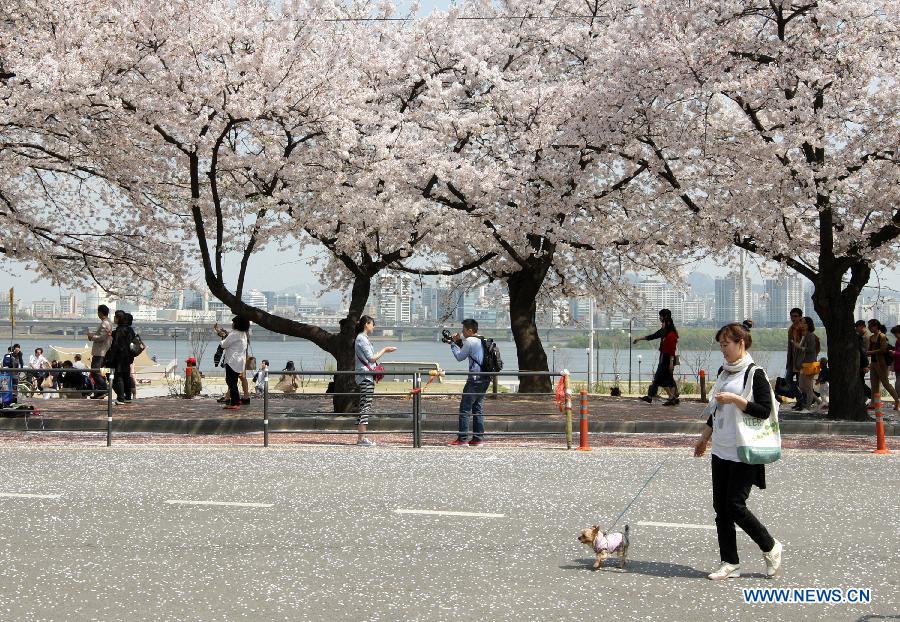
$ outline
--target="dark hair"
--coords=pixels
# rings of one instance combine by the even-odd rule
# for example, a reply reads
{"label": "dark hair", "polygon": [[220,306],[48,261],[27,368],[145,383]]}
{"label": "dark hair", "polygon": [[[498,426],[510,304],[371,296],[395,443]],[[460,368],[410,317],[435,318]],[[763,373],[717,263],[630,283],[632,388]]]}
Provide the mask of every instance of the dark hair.
{"label": "dark hair", "polygon": [[366,326],[370,321],[374,327],[375,320],[371,316],[367,315],[362,315],[356,323],[355,332],[357,335],[363,332]]}
{"label": "dark hair", "polygon": [[753,320],[748,318],[743,321],[742,323],[743,327],[749,331],[752,329],[753,325]]}
{"label": "dark hair", "polygon": [[666,308],[663,308],[659,310],[658,314],[660,318],[667,318],[671,319],[672,318],[672,314],[671,310]]}
{"label": "dark hair", "polygon": [[126,314],[124,310],[119,309],[114,312],[114,322],[118,325],[126,325]]}
{"label": "dark hair", "polygon": [[887,333],[887,329],[885,325],[883,324],[878,320],[874,318],[869,320],[868,324],[870,326],[874,325],[878,327],[880,333]]}
{"label": "dark hair", "polygon": [[125,312],[125,325],[128,326],[132,326],[133,324],[133,315],[129,313]]}
{"label": "dark hair", "polygon": [[471,330],[478,332],[478,323],[475,319],[467,318],[462,321],[462,326]]}
{"label": "dark hair", "polygon": [[61,367],[68,368],[74,367],[72,361],[68,360],[66,360],[62,362]]}
{"label": "dark hair", "polygon": [[900,334],[900,325],[896,325],[890,329],[890,332],[893,334]]}
{"label": "dark hair", "polygon": [[17,343],[15,344],[13,344],[12,349],[15,350],[17,348],[21,349],[21,345]]}
{"label": "dark hair", "polygon": [[677,335],[678,333],[671,315],[667,316],[661,316],[662,321],[664,330],[666,335],[673,332]]}
{"label": "dark hair", "polygon": [[39,350],[43,355],[43,348],[39,347],[37,349],[36,347],[34,351],[36,355],[37,354]]}
{"label": "dark hair", "polygon": [[250,327],[250,321],[246,317],[238,315],[232,319],[232,326],[234,330],[245,332],[249,331]]}
{"label": "dark hair", "polygon": [[74,356],[75,360],[77,361],[81,360],[82,357],[81,354],[76,353]]}
{"label": "dark hair", "polygon": [[261,364],[269,365],[270,364],[268,360],[267,359],[263,359],[261,362]]}
{"label": "dark hair", "polygon": [[98,312],[105,316],[109,315],[110,310],[108,306],[104,304],[102,304],[97,307]]}
{"label": "dark hair", "polygon": [[736,323],[729,323],[718,330],[715,336],[715,341],[720,342],[722,337],[724,337],[731,341],[736,342],[743,341],[745,349],[749,350],[752,344],[752,339],[751,332],[746,329],[742,324]]}
{"label": "dark hair", "polygon": [[811,317],[810,319],[808,316],[803,318],[804,323],[805,321],[806,327],[808,332],[811,333],[815,332],[815,324]]}
{"label": "dark hair", "polygon": [[295,366],[293,360],[288,360],[290,361],[287,361],[286,365],[283,371],[295,371]]}
{"label": "dark hair", "polygon": [[796,308],[792,308],[789,312],[789,315],[798,315],[802,316],[804,314],[803,313],[802,309],[798,308],[794,307]]}
{"label": "dark hair", "polygon": [[865,327],[866,326],[866,322],[863,320],[858,320],[855,322],[855,326],[861,326]]}

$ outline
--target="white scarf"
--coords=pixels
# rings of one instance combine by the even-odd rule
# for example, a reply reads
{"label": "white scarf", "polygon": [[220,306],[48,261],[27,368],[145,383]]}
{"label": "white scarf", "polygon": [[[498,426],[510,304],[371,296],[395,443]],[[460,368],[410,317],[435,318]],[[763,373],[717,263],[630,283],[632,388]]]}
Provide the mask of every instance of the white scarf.
{"label": "white scarf", "polygon": [[[734,374],[746,372],[747,368],[754,362],[749,353],[745,353],[743,357],[733,363],[724,362],[723,371],[729,372],[728,374],[720,373],[710,393],[710,400],[707,406],[704,410],[704,414],[711,414],[719,407],[715,396],[723,390],[725,384],[732,378]],[[745,383],[741,396],[748,401],[752,401],[753,385],[752,380]]]}

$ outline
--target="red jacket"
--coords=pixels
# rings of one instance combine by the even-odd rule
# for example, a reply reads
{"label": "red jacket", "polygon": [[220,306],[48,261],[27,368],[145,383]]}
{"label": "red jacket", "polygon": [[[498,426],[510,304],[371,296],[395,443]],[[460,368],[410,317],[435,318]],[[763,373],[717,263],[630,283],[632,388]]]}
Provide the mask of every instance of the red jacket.
{"label": "red jacket", "polygon": [[674,356],[676,353],[678,339],[678,335],[676,331],[671,331],[662,338],[659,350],[660,352]]}

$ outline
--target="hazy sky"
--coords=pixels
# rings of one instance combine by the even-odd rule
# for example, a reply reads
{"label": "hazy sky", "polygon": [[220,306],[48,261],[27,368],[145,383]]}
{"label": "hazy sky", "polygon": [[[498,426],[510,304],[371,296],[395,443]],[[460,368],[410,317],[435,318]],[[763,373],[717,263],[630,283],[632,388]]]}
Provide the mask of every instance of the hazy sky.
{"label": "hazy sky", "polygon": [[[278,291],[289,288],[303,289],[305,293],[310,294],[319,289],[318,281],[305,262],[294,254],[289,255],[272,250],[262,252],[252,260],[248,273],[248,283],[251,288]],[[16,298],[28,304],[34,300],[44,298],[57,299],[59,289],[47,281],[32,282],[33,278],[26,266],[19,264],[12,266],[12,273],[4,269],[4,274],[0,275],[0,291],[5,296],[10,287],[16,287]],[[881,271],[869,281],[871,286],[881,285],[887,295],[900,293],[900,269]],[[723,266],[711,261],[703,261],[698,263],[694,269],[714,276],[723,276],[737,266]],[[420,4],[419,14],[423,15],[435,8],[446,9],[451,3],[447,0],[423,0]],[[754,262],[751,258],[749,274],[755,283],[763,280]],[[398,2],[398,6],[410,6],[412,2]],[[234,274],[234,261],[228,272]]]}

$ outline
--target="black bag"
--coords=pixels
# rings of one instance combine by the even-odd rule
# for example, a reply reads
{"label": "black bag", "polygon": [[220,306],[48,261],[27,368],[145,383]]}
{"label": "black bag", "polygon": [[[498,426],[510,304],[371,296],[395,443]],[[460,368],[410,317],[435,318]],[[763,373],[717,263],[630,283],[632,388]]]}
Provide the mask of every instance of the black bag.
{"label": "black bag", "polygon": [[133,355],[136,356],[138,355],[146,349],[146,346],[139,335],[135,333],[132,338],[129,345],[130,350]]}
{"label": "black bag", "polygon": [[479,337],[483,350],[483,357],[481,365],[481,371],[486,372],[500,372],[503,368],[503,360],[499,348],[494,340],[482,337]]}
{"label": "black bag", "polygon": [[215,367],[224,367],[224,363],[223,365],[222,362],[224,351],[223,346],[219,345],[216,350],[213,357]]}
{"label": "black bag", "polygon": [[797,388],[782,377],[778,377],[775,383],[774,392],[776,396],[794,399],[798,397],[799,393]]}

